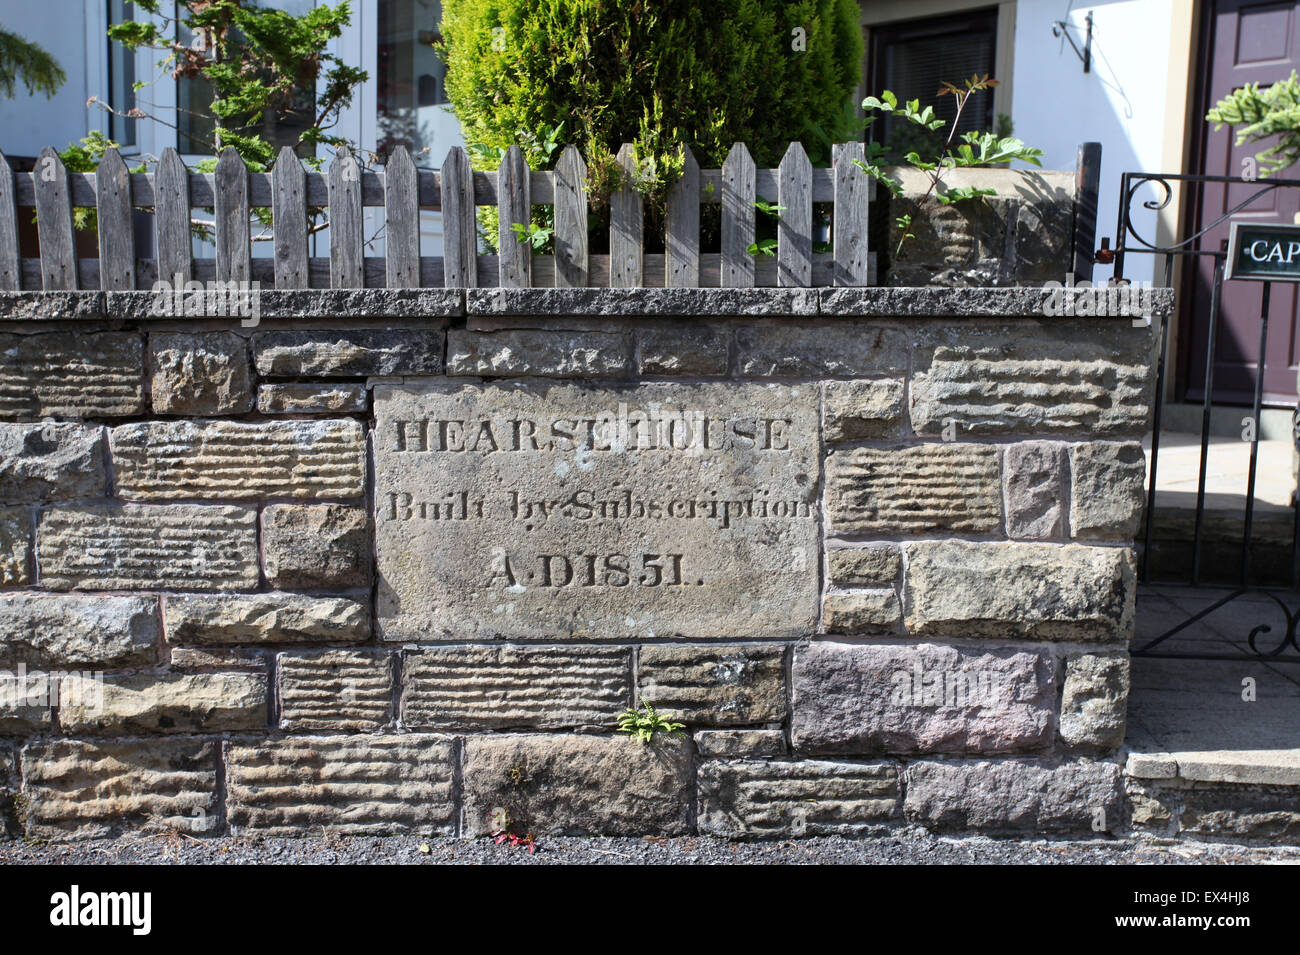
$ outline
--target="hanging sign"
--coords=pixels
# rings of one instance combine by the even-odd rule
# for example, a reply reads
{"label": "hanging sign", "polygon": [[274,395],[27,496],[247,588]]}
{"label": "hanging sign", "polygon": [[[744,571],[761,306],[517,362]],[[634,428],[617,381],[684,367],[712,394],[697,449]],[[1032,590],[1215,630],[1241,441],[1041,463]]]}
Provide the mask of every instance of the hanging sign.
{"label": "hanging sign", "polygon": [[1300,225],[1233,221],[1230,230],[1226,278],[1265,281],[1300,282]]}

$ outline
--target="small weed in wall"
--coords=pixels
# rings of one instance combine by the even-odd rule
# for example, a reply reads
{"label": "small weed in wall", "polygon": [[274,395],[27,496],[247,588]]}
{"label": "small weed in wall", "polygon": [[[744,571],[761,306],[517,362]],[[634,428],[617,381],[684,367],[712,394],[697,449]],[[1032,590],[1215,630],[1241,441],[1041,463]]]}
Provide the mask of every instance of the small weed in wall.
{"label": "small weed in wall", "polygon": [[682,723],[669,721],[656,711],[651,703],[641,699],[641,710],[629,709],[620,716],[618,722],[618,730],[629,734],[643,745],[650,743],[657,732],[672,736],[680,736],[686,726]]}
{"label": "small weed in wall", "polygon": [[515,821],[504,808],[499,808],[493,811],[491,818],[491,828],[488,835],[496,845],[506,844],[513,848],[526,849],[529,854],[535,854],[537,847],[534,837],[530,834],[521,835],[514,831],[515,827]]}

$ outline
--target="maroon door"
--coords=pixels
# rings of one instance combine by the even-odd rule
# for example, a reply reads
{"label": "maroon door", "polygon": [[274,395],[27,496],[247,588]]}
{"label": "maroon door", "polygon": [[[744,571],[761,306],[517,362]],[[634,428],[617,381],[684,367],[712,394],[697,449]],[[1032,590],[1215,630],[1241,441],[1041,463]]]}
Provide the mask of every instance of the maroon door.
{"label": "maroon door", "polygon": [[[1202,62],[1205,68],[1200,115],[1226,94],[1248,83],[1271,84],[1300,68],[1300,2],[1262,2],[1247,0],[1215,0],[1207,5]],[[1216,402],[1249,404],[1253,400],[1258,363],[1262,283],[1246,281],[1225,282],[1216,347],[1213,391]],[[1264,368],[1264,395],[1266,404],[1292,405],[1296,404],[1298,319],[1296,284],[1275,283],[1271,293],[1269,339]],[[1189,308],[1183,308],[1182,340],[1189,346],[1181,349],[1186,399],[1200,401],[1204,394],[1209,307],[1214,265],[1211,257],[1197,257],[1187,287]],[[1240,177],[1247,170],[1242,164],[1267,144],[1235,147],[1235,134],[1229,127],[1216,131],[1208,123],[1203,127],[1200,173]],[[1258,191],[1265,181],[1203,185],[1193,219],[1197,231]],[[1300,186],[1275,189],[1232,216],[1234,220],[1292,223],[1300,209]],[[1218,249],[1229,233],[1228,221],[1214,227],[1199,240],[1199,249]],[[1299,164],[1279,174],[1277,178],[1300,179]]]}

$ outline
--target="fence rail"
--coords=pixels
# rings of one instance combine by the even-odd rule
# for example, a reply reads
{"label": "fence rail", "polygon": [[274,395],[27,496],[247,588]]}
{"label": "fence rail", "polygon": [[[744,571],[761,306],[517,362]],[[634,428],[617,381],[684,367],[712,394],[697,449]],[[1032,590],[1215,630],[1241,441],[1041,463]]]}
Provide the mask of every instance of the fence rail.
{"label": "fence rail", "polygon": [[[688,150],[684,175],[670,188],[666,204],[664,253],[646,254],[643,199],[626,183],[610,199],[609,254],[589,254],[587,167],[576,147],[565,147],[553,171],[529,171],[519,147],[510,147],[496,172],[473,171],[464,149],[452,147],[440,170],[417,169],[404,146],[395,150],[381,171],[364,170],[345,149],[324,173],[308,172],[286,146],[271,173],[250,173],[234,149],[224,150],[213,173],[189,172],[174,149],[165,150],[153,173],[131,173],[116,149],[106,152],[95,173],[68,173],[53,147],[42,149],[33,172],[15,172],[0,154],[0,290],[147,289],[157,280],[257,281],[267,288],[562,287],[647,287],[862,286],[871,284],[873,255],[868,251],[867,222],[873,182],[852,160],[864,156],[861,142],[835,146],[832,167],[814,169],[801,145],[792,143],[777,169],[757,169],[745,145],[735,145],[720,169],[700,169]],[[511,227],[528,224],[536,206],[554,207],[553,255],[536,255]],[[775,255],[753,254],[758,198],[781,205]],[[72,208],[96,209],[99,257],[77,257]],[[479,205],[499,208],[499,254],[478,254],[476,213]],[[420,255],[420,210],[442,211],[444,255]],[[21,258],[17,226],[19,209],[35,207],[40,258]],[[721,205],[720,252],[700,251],[700,206]],[[192,255],[191,216],[195,210],[210,210],[214,257]],[[384,209],[384,256],[366,256],[363,229],[366,208]],[[309,256],[309,209],[328,209],[329,256]],[[253,256],[252,209],[270,208],[272,256]],[[831,252],[815,252],[813,203],[831,204]],[[137,244],[136,216],[152,213],[151,241]],[[626,144],[616,160],[628,170],[636,160]]]}

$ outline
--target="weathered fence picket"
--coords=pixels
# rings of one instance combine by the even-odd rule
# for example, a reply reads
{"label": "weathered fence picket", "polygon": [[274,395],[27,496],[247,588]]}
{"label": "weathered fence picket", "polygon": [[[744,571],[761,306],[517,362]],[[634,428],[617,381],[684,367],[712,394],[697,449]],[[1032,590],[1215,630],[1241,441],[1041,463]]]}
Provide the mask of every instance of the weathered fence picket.
{"label": "weathered fence picket", "polygon": [[218,281],[248,281],[251,276],[251,247],[248,194],[247,169],[242,159],[233,147],[227,147],[218,159],[215,176],[214,220],[216,276]]}
{"label": "weathered fence picket", "polygon": [[78,288],[73,229],[71,196],[65,166],[58,154],[52,147],[46,146],[39,154],[35,176],[35,205],[37,212],[38,239],[41,251],[41,287],[45,290],[72,290]]}
{"label": "weathered fence picket", "polygon": [[[166,148],[153,171],[132,173],[116,151],[107,151],[96,172],[68,174],[54,149],[43,150],[33,172],[15,172],[0,155],[0,289],[148,288],[156,281],[249,281],[282,289],[389,287],[716,287],[866,285],[873,267],[867,248],[867,217],[871,180],[851,160],[863,156],[861,143],[836,147],[833,169],[813,168],[802,146],[792,143],[778,169],[758,169],[744,143],[734,145],[721,169],[702,169],[688,149],[682,175],[667,191],[662,252],[647,252],[645,201],[632,184],[636,160],[630,144],[617,153],[624,180],[609,199],[609,253],[592,254],[589,233],[588,165],[573,145],[564,147],[553,171],[529,170],[519,147],[507,149],[497,170],[474,171],[464,148],[452,147],[438,170],[418,169],[406,148],[396,148],[385,166],[368,170],[346,150],[340,150],[326,172],[308,171],[291,148],[282,149],[271,172],[250,172],[234,149],[223,150],[214,173],[190,172],[174,149]],[[76,258],[72,209],[97,209],[98,256]],[[775,255],[755,252],[759,198],[780,205]],[[441,211],[442,255],[421,256],[421,211]],[[498,208],[498,252],[479,252],[477,206]],[[701,207],[720,204],[721,228],[718,251],[701,251]],[[814,209],[816,202],[832,205],[832,251],[814,252]],[[534,207],[553,205],[552,250],[534,250]],[[36,207],[40,258],[23,258],[18,225]],[[366,256],[366,209],[383,208],[382,254]],[[137,216],[152,216],[152,248],[136,249]],[[191,224],[207,220],[203,209],[213,213],[206,256]],[[310,235],[324,226],[328,254],[311,255]],[[254,246],[267,239],[271,255],[253,256]]]}
{"label": "weathered fence picket", "polygon": [[621,171],[623,181],[611,198],[610,225],[610,287],[630,288],[643,286],[644,221],[641,197],[632,185],[636,172],[636,156],[632,144],[623,144],[618,152],[616,161]]}
{"label": "weathered fence picket", "polygon": [[349,151],[341,149],[331,166],[329,176],[330,288],[364,288],[363,243],[363,209],[359,165]]}
{"label": "weathered fence picket", "polygon": [[562,152],[555,171],[554,225],[555,273],[555,287],[585,287],[588,283],[589,267],[587,177],[587,167],[576,147],[568,144]]}
{"label": "weathered fence picket", "polygon": [[0,291],[15,291],[21,288],[21,265],[17,229],[17,209],[14,193],[14,183],[11,166],[0,151]]}
{"label": "weathered fence picket", "polygon": [[414,288],[420,286],[420,245],[417,171],[408,151],[404,146],[398,146],[391,156],[385,170],[385,211],[386,285],[390,288]]}
{"label": "weathered fence picket", "polygon": [[134,242],[129,174],[126,165],[116,149],[108,149],[103,156],[96,171],[97,207],[97,226],[100,268],[100,288],[104,290],[132,290],[135,286]]}
{"label": "weathered fence picket", "polygon": [[811,163],[802,146],[797,142],[791,144],[781,162],[779,172],[778,204],[780,208],[777,231],[778,286],[806,287],[811,284],[812,270],[812,222]]}
{"label": "weathered fence picket", "polygon": [[443,215],[444,245],[443,267],[445,288],[477,288],[477,233],[475,213],[474,176],[468,156],[460,146],[451,148],[444,162],[441,173],[441,202]]}
{"label": "weathered fence picket", "polygon": [[666,264],[665,287],[697,287],[700,282],[700,265],[699,240],[700,169],[692,151],[688,147],[684,153],[683,175],[670,188],[667,201],[665,246]]}
{"label": "weathered fence picket", "polygon": [[721,243],[722,266],[721,285],[725,287],[751,287],[755,285],[754,258],[749,249],[755,240],[756,167],[745,145],[737,143],[730,152],[722,167],[722,200]]}
{"label": "weathered fence picket", "polygon": [[[498,283],[501,287],[512,288],[530,287],[531,283],[531,248],[528,233],[531,217],[530,178],[523,154],[518,146],[510,146],[500,163],[498,180],[499,190],[498,202],[499,216],[499,270]],[[516,226],[523,230],[517,234]]]}
{"label": "weathered fence picket", "polygon": [[272,190],[273,254],[275,265],[275,284],[277,288],[296,289],[308,289],[307,218],[304,170],[292,148],[286,145],[281,149],[272,173]]}
{"label": "weathered fence picket", "polygon": [[861,142],[838,144],[832,151],[834,182],[834,213],[832,227],[832,252],[834,264],[832,284],[836,286],[860,286],[869,284],[868,227],[868,202],[870,181],[854,160],[865,160],[865,149]]}
{"label": "weathered fence picket", "polygon": [[156,248],[156,266],[159,277],[168,282],[177,281],[188,282],[191,278],[190,181],[189,175],[175,148],[168,147],[162,154],[155,178],[152,198],[155,206],[154,229]]}

